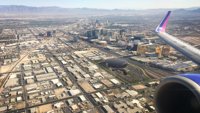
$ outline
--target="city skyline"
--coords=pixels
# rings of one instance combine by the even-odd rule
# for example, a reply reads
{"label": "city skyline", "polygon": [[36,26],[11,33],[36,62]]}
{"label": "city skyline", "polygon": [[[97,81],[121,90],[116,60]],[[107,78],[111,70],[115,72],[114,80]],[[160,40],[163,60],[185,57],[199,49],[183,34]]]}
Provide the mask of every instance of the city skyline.
{"label": "city skyline", "polygon": [[135,1],[129,0],[125,0],[122,2],[119,0],[108,0],[110,1],[102,0],[94,0],[96,1],[90,0],[73,0],[75,1],[69,0],[61,0],[57,1],[49,0],[45,0],[41,1],[37,0],[36,1],[30,0],[9,0],[5,1],[1,1],[0,5],[21,5],[39,7],[43,7],[54,6],[66,8],[89,8],[108,9],[149,9],[168,8],[182,8],[199,7],[200,5],[200,4],[199,0],[167,0],[169,1],[163,0],[150,0],[152,1],[146,0],[142,0],[138,1],[134,0]]}
{"label": "city skyline", "polygon": [[200,9],[199,0],[170,0],[166,1],[162,0],[126,0],[122,1],[116,0],[58,0],[8,0],[0,2],[0,107],[0,113],[104,113],[189,113],[200,113]]}

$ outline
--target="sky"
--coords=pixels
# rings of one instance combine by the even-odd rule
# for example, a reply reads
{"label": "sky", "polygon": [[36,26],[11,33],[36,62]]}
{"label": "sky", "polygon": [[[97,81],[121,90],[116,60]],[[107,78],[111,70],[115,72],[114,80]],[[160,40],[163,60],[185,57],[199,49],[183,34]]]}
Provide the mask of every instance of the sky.
{"label": "sky", "polygon": [[66,8],[89,8],[108,9],[148,9],[167,8],[183,8],[196,7],[200,7],[200,0],[0,0],[0,5],[18,5],[35,6],[39,7],[40,6],[56,6]]}

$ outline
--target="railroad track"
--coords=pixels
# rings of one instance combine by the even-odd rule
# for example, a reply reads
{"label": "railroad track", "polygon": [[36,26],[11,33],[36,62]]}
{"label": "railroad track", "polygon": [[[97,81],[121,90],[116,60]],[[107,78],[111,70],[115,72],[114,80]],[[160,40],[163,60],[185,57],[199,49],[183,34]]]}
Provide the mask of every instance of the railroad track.
{"label": "railroad track", "polygon": [[10,75],[18,64],[20,64],[23,59],[25,58],[31,53],[39,47],[41,47],[41,46],[46,44],[49,42],[47,41],[44,42],[40,41],[40,44],[39,44],[35,47],[28,51],[25,51],[28,53],[25,53],[25,55],[17,61],[16,61],[14,65],[12,65],[12,66],[7,73],[8,73],[5,78],[1,81],[0,88],[0,94],[2,92],[3,88],[10,76]]}
{"label": "railroad track", "polygon": [[1,81],[4,83],[0,84],[0,88],[2,88],[5,84],[9,78],[11,76],[9,76],[16,66],[27,56],[29,55],[27,54],[25,55],[20,59],[16,62],[15,63],[9,70],[7,76]]}

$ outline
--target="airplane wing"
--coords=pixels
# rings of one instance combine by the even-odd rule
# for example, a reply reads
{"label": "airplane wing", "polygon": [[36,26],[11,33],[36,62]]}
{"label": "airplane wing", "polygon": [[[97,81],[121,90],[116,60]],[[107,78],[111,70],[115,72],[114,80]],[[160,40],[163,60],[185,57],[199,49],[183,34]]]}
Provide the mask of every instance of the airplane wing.
{"label": "airplane wing", "polygon": [[[190,74],[182,74],[174,76],[168,77],[162,80],[156,91],[155,96],[155,103],[156,111],[159,113],[200,113],[200,74],[194,74],[188,73]],[[199,65],[200,65],[200,50],[184,42],[173,36],[172,36],[165,32],[169,17],[171,13],[171,11],[169,11],[165,17],[158,26],[155,31],[159,37],[165,41],[168,44],[187,57]]]}
{"label": "airplane wing", "polygon": [[172,11],[168,11],[167,14],[161,22],[157,27],[155,31],[160,38],[162,39],[168,44],[178,51],[191,60],[197,64],[200,65],[200,50],[185,42],[184,42],[177,38],[165,32],[166,28],[171,12]]}

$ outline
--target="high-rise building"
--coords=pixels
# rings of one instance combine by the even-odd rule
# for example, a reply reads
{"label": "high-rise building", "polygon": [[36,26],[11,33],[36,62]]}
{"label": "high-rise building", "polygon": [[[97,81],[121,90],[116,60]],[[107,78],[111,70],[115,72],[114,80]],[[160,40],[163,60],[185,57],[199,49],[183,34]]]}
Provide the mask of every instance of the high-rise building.
{"label": "high-rise building", "polygon": [[90,30],[86,32],[86,37],[87,35],[88,39],[97,39],[98,38],[100,34],[100,30],[96,29],[94,30]]}
{"label": "high-rise building", "polygon": [[139,44],[137,48],[137,53],[140,55],[144,55],[145,53],[146,51],[147,53],[147,45],[143,44]]}
{"label": "high-rise building", "polygon": [[159,58],[163,56],[166,57],[168,57],[170,54],[170,47],[166,45],[162,46],[164,45],[160,46],[157,46],[155,50],[155,51]]}
{"label": "high-rise building", "polygon": [[158,56],[160,59],[162,56],[162,46],[158,46],[155,48],[155,52]]}
{"label": "high-rise building", "polygon": [[52,37],[52,32],[51,31],[47,31],[47,37]]}
{"label": "high-rise building", "polygon": [[170,54],[170,46],[165,45],[164,47],[163,45],[162,51],[162,55],[166,57],[168,57]]}

